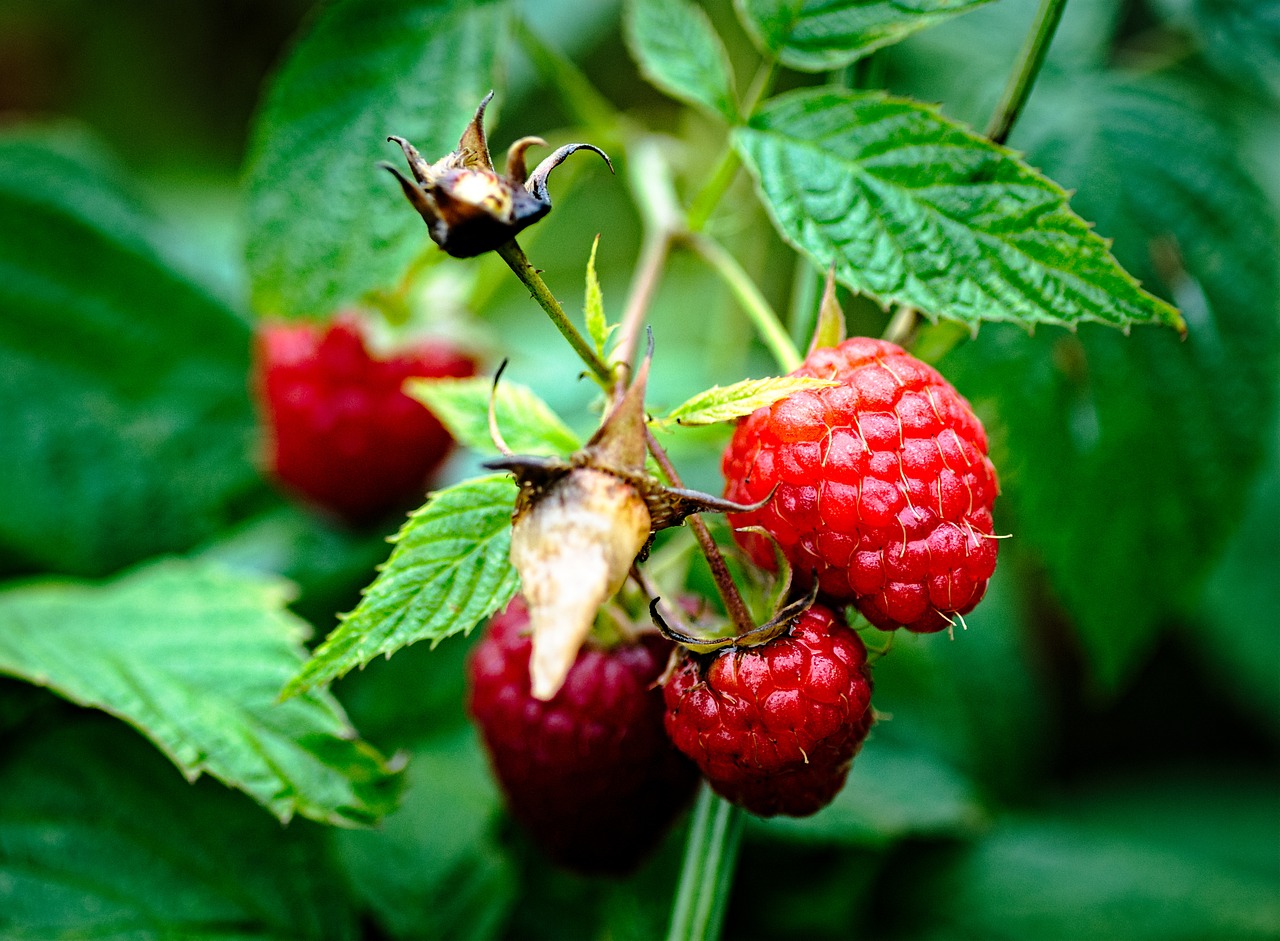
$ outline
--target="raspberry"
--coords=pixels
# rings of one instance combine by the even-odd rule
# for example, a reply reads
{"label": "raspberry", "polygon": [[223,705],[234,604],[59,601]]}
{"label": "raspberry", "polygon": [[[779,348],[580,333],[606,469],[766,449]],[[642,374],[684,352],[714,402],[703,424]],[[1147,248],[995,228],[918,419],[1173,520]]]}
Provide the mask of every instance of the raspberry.
{"label": "raspberry", "polygon": [[[741,421],[722,459],[727,498],[744,503],[758,502],[777,487],[774,497],[762,510],[729,516],[734,527],[759,526],[772,535],[800,581],[816,579],[823,596],[836,603],[852,602],[878,628],[928,632],[940,630],[977,605],[996,564],[997,544],[993,536],[992,505],[999,490],[984,429],[965,399],[935,370],[890,342],[854,337],[837,346],[814,350],[792,375],[838,380],[838,386],[796,392]],[[735,536],[759,566],[774,567],[774,546],[759,534],[739,533]]]}
{"label": "raspberry", "polygon": [[408,377],[463,377],[475,374],[475,363],[443,341],[427,340],[385,359],[374,358],[367,349],[358,320],[346,314],[325,325],[269,323],[260,330],[255,347],[254,389],[268,434],[268,466],[277,479],[302,496],[354,524],[369,523],[422,497],[429,475],[442,463],[452,447],[452,438],[431,413],[400,390]]}
{"label": "raspberry", "polygon": [[496,774],[512,812],[554,860],[583,872],[620,874],[631,870],[657,843],[675,816],[689,802],[698,779],[695,766],[673,747],[664,730],[662,694],[654,685],[665,667],[672,645],[655,634],[605,650],[589,645],[580,650],[561,690],[548,702],[531,695],[529,619],[523,599],[517,598],[504,612],[494,617],[467,664],[470,682],[468,709],[480,728]]}
{"label": "raspberry", "polygon": [[872,725],[871,684],[863,642],[828,608],[815,604],[799,617],[788,632],[757,647],[727,648],[713,655],[689,655],[665,686],[666,729],[678,748],[694,759],[717,793],[759,815],[809,816],[828,804],[843,786],[852,760]]}

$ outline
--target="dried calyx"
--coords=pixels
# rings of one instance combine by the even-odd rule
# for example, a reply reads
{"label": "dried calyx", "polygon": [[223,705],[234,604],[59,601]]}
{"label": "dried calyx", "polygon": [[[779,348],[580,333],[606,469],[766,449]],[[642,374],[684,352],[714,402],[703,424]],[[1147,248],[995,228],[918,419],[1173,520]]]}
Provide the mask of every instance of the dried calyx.
{"label": "dried calyx", "polygon": [[456,257],[472,257],[497,248],[551,211],[551,203],[547,187],[548,174],[574,152],[585,148],[599,154],[613,170],[607,154],[591,144],[577,143],[561,146],[529,173],[524,156],[529,147],[547,145],[540,137],[523,137],[512,144],[508,151],[505,175],[496,172],[488,147],[483,124],[484,110],[494,95],[491,91],[483,100],[461,138],[457,150],[429,164],[411,143],[398,135],[387,138],[401,146],[413,177],[412,181],[390,163],[380,164],[397,178],[407,198],[427,224],[431,238],[447,253]]}
{"label": "dried calyx", "polygon": [[662,616],[659,607],[660,598],[654,598],[650,604],[651,617],[661,633],[668,639],[694,653],[702,654],[713,653],[731,647],[741,648],[761,646],[786,633],[797,619],[814,604],[817,598],[817,589],[815,585],[807,594],[779,608],[774,616],[764,623],[748,632],[740,634],[728,634],[721,630],[710,632],[692,630],[681,624],[674,624]]}
{"label": "dried calyx", "polygon": [[653,532],[679,523],[690,514],[707,510],[740,510],[721,499],[692,491],[668,489],[644,470],[646,449],[644,397],[649,361],[647,356],[630,387],[607,415],[600,428],[584,448],[565,459],[510,455],[487,462],[486,467],[511,471],[520,487],[513,519],[511,560],[521,578],[522,592],[529,606],[533,640],[531,675],[533,696],[546,701],[554,696],[591,630],[598,609],[621,588],[635,562],[645,551]]}

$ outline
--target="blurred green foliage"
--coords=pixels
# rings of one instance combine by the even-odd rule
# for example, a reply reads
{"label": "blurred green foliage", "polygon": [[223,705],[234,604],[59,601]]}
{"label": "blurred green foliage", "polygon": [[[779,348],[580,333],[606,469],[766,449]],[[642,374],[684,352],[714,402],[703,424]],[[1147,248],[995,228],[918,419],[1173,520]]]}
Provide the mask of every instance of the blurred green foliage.
{"label": "blurred green foliage", "polygon": [[[953,324],[925,327],[916,351],[950,349],[939,365],[983,414],[1003,481],[997,527],[1010,534],[988,597],[954,638],[901,636],[876,666],[878,724],[837,803],[811,819],[750,825],[725,931],[728,938],[1065,939],[1280,938],[1280,420],[1280,162],[1280,7],[1250,0],[1072,0],[1011,146],[1064,188],[1143,286],[1181,308],[1189,332],[994,326],[958,338]],[[702,64],[694,79],[651,74],[660,86],[705,82],[684,108],[648,84],[630,58],[619,4],[549,0],[480,4],[489,33],[447,4],[333,2],[3,0],[0,18],[0,571],[6,578],[0,642],[22,651],[71,627],[87,639],[43,668],[0,668],[87,702],[65,682],[166,639],[171,658],[206,652],[217,619],[177,629],[162,607],[136,620],[21,613],[30,575],[106,578],[168,552],[230,567],[253,594],[283,575],[298,587],[291,609],[323,636],[371,580],[397,524],[351,533],[286,500],[259,474],[247,370],[254,317],[355,301],[389,313],[387,329],[429,329],[461,337],[534,391],[584,437],[596,422],[594,388],[514,278],[493,257],[462,262],[438,256],[373,161],[395,156],[387,132],[445,152],[483,91],[498,86],[490,137],[501,144],[527,134],[600,143],[619,170],[569,162],[553,184],[556,210],[521,240],[571,314],[578,316],[593,238],[605,312],[617,319],[641,248],[642,218],[627,185],[634,134],[660,134],[681,200],[695,198],[727,144],[722,73],[748,83],[760,56],[728,0],[702,4],[722,51],[699,29],[685,37]],[[679,864],[679,831],[630,881],[589,881],[550,868],[504,814],[462,710],[465,637],[409,647],[339,681],[333,690],[368,743],[322,733],[316,750],[376,747],[405,757],[403,805],[375,831],[329,831],[302,819],[282,828],[246,796],[208,780],[191,785],[135,732],[27,684],[0,678],[0,938],[651,938],[663,932]],[[778,92],[831,82],[917,97],[980,129],[991,112],[1033,14],[1032,0],[997,0],[824,75],[781,71]],[[649,410],[660,415],[707,387],[778,372],[724,285],[694,256],[673,256],[650,311],[656,342]],[[737,176],[708,223],[802,340],[812,322],[820,273],[776,235],[746,173]],[[689,485],[718,491],[722,427],[664,436]],[[877,305],[841,292],[851,332],[880,334],[887,318]],[[475,476],[477,456],[463,452],[446,467],[441,486]],[[246,658],[272,634],[245,618]],[[232,654],[213,672],[246,686]],[[333,126],[335,102],[368,120]]]}

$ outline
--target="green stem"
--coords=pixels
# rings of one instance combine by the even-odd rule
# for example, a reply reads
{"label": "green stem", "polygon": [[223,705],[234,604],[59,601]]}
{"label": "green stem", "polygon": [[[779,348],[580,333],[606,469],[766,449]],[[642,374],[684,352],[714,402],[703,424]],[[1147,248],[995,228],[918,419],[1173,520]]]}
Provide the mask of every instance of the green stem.
{"label": "green stem", "polygon": [[985,133],[988,138],[999,145],[1005,143],[1030,94],[1066,5],[1066,0],[1041,0],[1035,19],[1020,52],[1017,65],[1011,75],[1001,99],[989,123]]}
{"label": "green stem", "polygon": [[736,150],[727,147],[708,181],[694,198],[688,211],[687,226],[690,231],[697,232],[702,230],[716,207],[736,178],[740,163]]}
{"label": "green stem", "polygon": [[799,366],[802,359],[793,341],[771,306],[758,287],[734,257],[721,246],[704,235],[699,234],[686,238],[686,244],[716,271],[732,291],[784,372],[790,372]]}
{"label": "green stem", "polygon": [[691,820],[679,885],[674,903],[667,941],[716,941],[720,936],[726,912],[745,818],[740,809],[718,797],[704,784],[698,798]]}
{"label": "green stem", "polygon": [[559,302],[551,293],[537,270],[533,268],[517,242],[513,239],[496,250],[500,256],[529,290],[551,320],[606,391],[611,391],[614,377],[608,366],[600,360],[590,345],[568,318]]}
{"label": "green stem", "polygon": [[[698,232],[703,229],[717,205],[736,179],[741,162],[732,146],[726,146],[725,150],[707,182],[695,196],[687,213],[687,226],[690,231]],[[762,64],[750,86],[741,107],[742,116],[749,120],[761,101],[771,88],[776,72],[776,62],[771,60]]]}

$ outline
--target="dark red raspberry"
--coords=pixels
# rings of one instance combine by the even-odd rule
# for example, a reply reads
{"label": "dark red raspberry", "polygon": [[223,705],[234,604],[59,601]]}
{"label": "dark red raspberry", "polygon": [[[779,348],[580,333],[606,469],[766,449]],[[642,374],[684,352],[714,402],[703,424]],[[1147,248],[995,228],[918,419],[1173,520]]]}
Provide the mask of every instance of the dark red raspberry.
{"label": "dark red raspberry", "polygon": [[[729,517],[735,527],[759,526],[771,534],[801,581],[816,579],[824,596],[835,602],[852,602],[878,628],[933,632],[948,626],[979,603],[996,564],[997,542],[993,536],[992,505],[999,490],[983,427],[966,400],[938,372],[890,342],[854,337],[835,347],[815,349],[792,375],[834,379],[838,386],[798,392],[752,414],[740,423],[722,459],[727,498],[744,503],[758,502],[777,487],[773,501],[757,512]],[[761,567],[774,566],[773,546],[762,536],[739,532],[737,539]]]}
{"label": "dark red raspberry", "polygon": [[530,692],[528,614],[522,598],[515,599],[505,612],[495,616],[469,659],[469,711],[479,726],[512,813],[555,861],[587,873],[626,873],[657,844],[676,815],[689,802],[699,777],[693,764],[673,747],[664,730],[662,692],[654,685],[666,666],[672,645],[656,635],[605,650],[588,644],[579,653],[560,691],[548,703],[534,698]]}
{"label": "dark red raspberry", "polygon": [[346,314],[325,325],[306,323],[267,323],[259,332],[255,348],[254,388],[267,430],[267,466],[280,481],[309,500],[354,524],[373,522],[391,511],[422,501],[428,477],[450,453],[452,438],[426,407],[404,395],[401,387],[408,377],[465,377],[475,374],[475,363],[443,340],[426,340],[385,359],[375,358],[367,349],[358,319]]}
{"label": "dark red raspberry", "polygon": [[679,749],[695,760],[715,791],[760,816],[780,814],[807,816],[827,805],[843,786],[852,760],[873,722],[870,704],[872,686],[863,643],[829,608],[815,604],[797,619],[788,632],[757,647],[727,648],[713,655],[688,655],[664,689],[667,731]]}

